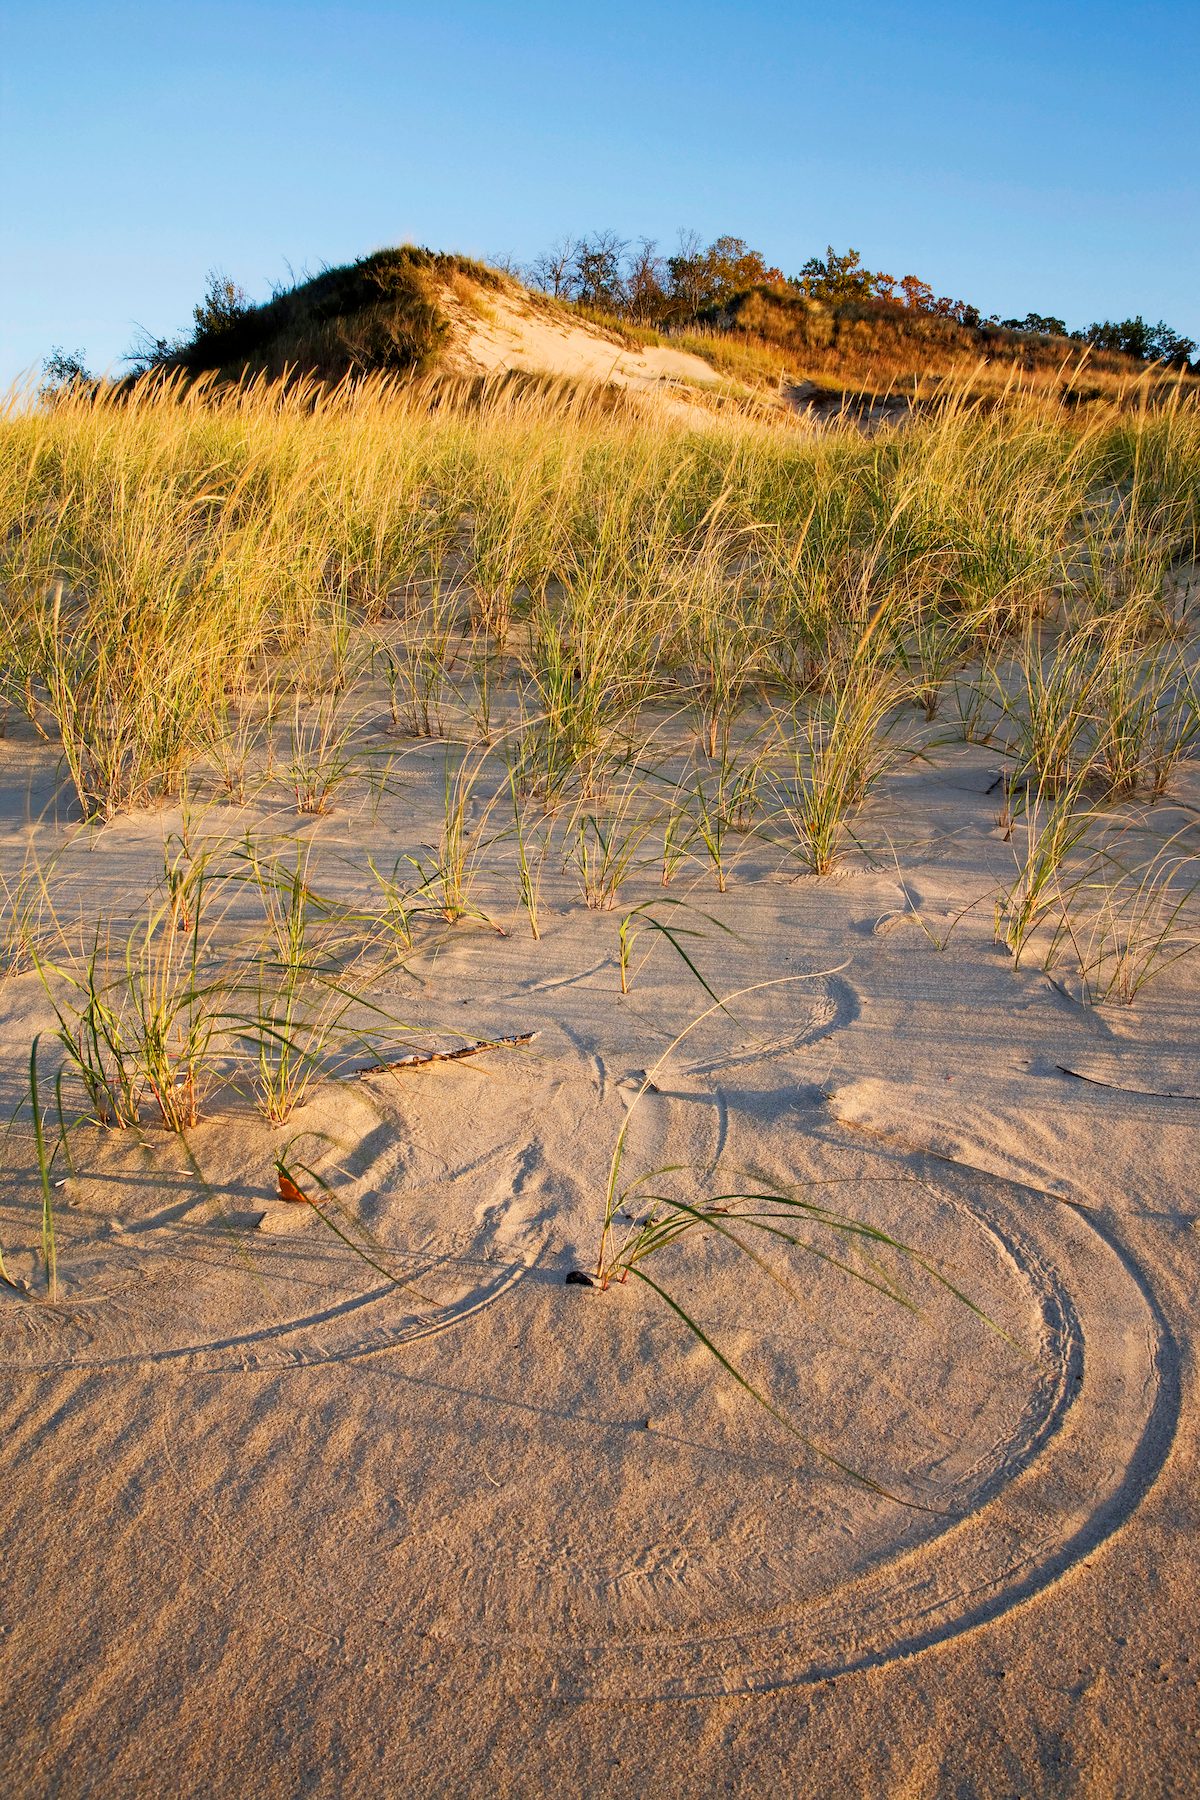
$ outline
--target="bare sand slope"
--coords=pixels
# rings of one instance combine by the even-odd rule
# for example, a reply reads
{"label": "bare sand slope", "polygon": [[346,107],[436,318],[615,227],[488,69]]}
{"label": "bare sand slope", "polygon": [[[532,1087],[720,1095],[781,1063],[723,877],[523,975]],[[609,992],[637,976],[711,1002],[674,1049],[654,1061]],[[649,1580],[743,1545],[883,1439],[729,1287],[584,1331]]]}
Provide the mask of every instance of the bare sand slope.
{"label": "bare sand slope", "polygon": [[[1196,1791],[1198,1470],[1194,1358],[1200,1254],[1200,985],[1189,961],[1124,1009],[1087,1010],[995,948],[988,897],[1012,856],[992,827],[994,757],[959,748],[894,781],[862,840],[894,844],[904,888],[884,855],[822,881],[790,879],[776,852],[750,841],[724,897],[703,882],[691,896],[737,935],[709,928],[691,951],[724,993],[784,975],[695,1030],[658,1070],[627,1131],[629,1172],[675,1166],[687,1192],[792,1186],[909,1242],[992,1317],[991,1327],[917,1268],[905,1277],[915,1314],[829,1264],[806,1259],[798,1304],[787,1303],[715,1237],[681,1254],[667,1285],[724,1351],[786,1398],[801,1429],[888,1494],[842,1477],[742,1393],[654,1293],[631,1282],[604,1295],[563,1281],[595,1254],[597,1218],[614,1142],[644,1079],[704,998],[661,942],[618,995],[615,915],[587,912],[552,868],[541,941],[467,924],[440,934],[375,996],[443,1038],[536,1031],[526,1049],[325,1086],[275,1132],[232,1097],[180,1147],[161,1132],[91,1141],[60,1207],[61,1305],[0,1298],[0,1468],[6,1566],[0,1590],[0,1783],[14,1795],[619,1794],[1160,1795]],[[365,856],[419,843],[439,806],[438,751],[418,750],[405,794],[318,827],[325,883],[353,892]],[[63,901],[132,906],[172,819],[143,815],[73,846],[57,869]],[[272,1207],[272,1156],[306,1131],[306,1154],[400,1282],[365,1264],[314,1217]],[[28,974],[0,982],[0,1105],[13,1105],[47,1004]],[[37,1184],[18,1138],[0,1199],[0,1238],[13,1273],[35,1279]],[[43,752],[11,745],[7,868],[22,855],[21,786]],[[513,887],[495,875],[480,896],[508,921]],[[977,898],[940,951],[913,918],[914,902],[934,935]],[[649,869],[628,889],[630,903],[656,893]]]}
{"label": "bare sand slope", "polygon": [[477,311],[470,311],[447,296],[446,304],[456,318],[455,340],[449,363],[462,371],[492,375],[507,370],[546,374],[576,381],[696,399],[696,389],[715,391],[722,383],[713,368],[700,357],[663,344],[631,349],[583,319],[558,314],[515,291],[479,291]]}

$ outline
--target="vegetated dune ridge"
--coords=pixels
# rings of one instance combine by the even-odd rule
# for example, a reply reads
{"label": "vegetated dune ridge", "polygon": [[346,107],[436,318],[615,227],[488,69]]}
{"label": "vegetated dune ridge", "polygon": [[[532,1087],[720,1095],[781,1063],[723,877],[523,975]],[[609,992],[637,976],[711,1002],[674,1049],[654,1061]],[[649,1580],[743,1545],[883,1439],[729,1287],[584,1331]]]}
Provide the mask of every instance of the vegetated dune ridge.
{"label": "vegetated dune ridge", "polygon": [[[245,446],[265,433],[273,468],[304,469],[305,520],[373,455],[428,457],[410,486],[422,528],[464,464],[488,474],[442,561],[368,587],[372,539],[348,541],[332,595],[302,574],[294,638],[277,590],[270,651],[189,762],[187,790],[81,824],[55,743],[15,711],[0,749],[0,855],[9,968],[0,980],[0,1112],[17,1117],[0,1178],[0,1482],[8,1557],[0,1601],[0,1774],[12,1792],[158,1793],[169,1771],[180,1795],[615,1792],[1186,1793],[1196,1724],[1197,1413],[1192,1382],[1199,1274],[1200,957],[1182,956],[1120,1005],[1042,919],[1023,957],[1004,947],[1025,841],[1017,722],[1042,660],[1019,631],[978,655],[978,631],[946,667],[892,593],[894,640],[841,588],[825,650],[854,616],[861,630],[837,694],[885,693],[874,772],[819,875],[802,787],[849,714],[761,669],[713,714],[717,624],[740,618],[765,658],[779,595],[714,508],[833,505],[865,470],[935,471],[990,468],[996,494],[955,514],[960,608],[982,529],[1010,530],[1014,472],[1060,429],[1054,418],[949,420],[866,444],[849,429],[817,441],[722,420],[696,436],[669,416],[648,450],[628,417],[571,415],[579,440],[540,439],[546,413],[409,414],[390,396],[377,412],[191,401],[72,419],[71,402],[31,429],[40,471],[50,442],[74,448],[63,512],[88,504],[103,461],[148,453],[140,506],[187,468],[198,492],[183,567],[213,607],[235,578],[234,529],[278,545],[249,509],[268,489]],[[215,1014],[196,1124],[168,1133],[146,1096],[137,1128],[58,1130],[55,1033],[102,926],[115,981],[197,966],[184,1024]],[[631,699],[611,680],[599,745],[580,739],[562,792],[545,697],[563,662],[574,699],[624,628],[667,504],[694,483],[661,557],[695,584],[646,601],[664,637],[694,610],[709,651]],[[558,545],[553,604],[518,587],[505,625],[480,636],[505,591],[483,497],[541,446],[548,485],[526,523],[573,519],[582,574]],[[642,1264],[679,1310],[631,1273],[602,1292],[564,1279],[595,1264],[616,1151],[619,1243],[663,1194],[711,1212],[707,1231]],[[1196,828],[1200,773],[1185,737],[1164,797],[1110,800],[1087,821],[1131,868]],[[735,1248],[755,1205],[736,1194],[808,1199],[876,1233],[858,1241],[796,1214],[779,1225],[825,1255],[762,1239],[790,1293]],[[1149,639],[1155,657],[1184,653],[1195,571],[1178,555],[1180,512],[1153,591],[1171,629]],[[40,489],[9,542],[11,590],[52,635],[73,621],[15,559],[51,512]],[[270,1124],[253,1095],[290,1041],[312,1050],[289,1117]],[[58,1297],[46,1298],[45,1200],[27,1102],[34,1040],[56,1236]],[[641,561],[595,584],[608,494]],[[412,1050],[521,1037],[462,1062],[372,1069]],[[1138,480],[1175,463],[1167,424],[1139,420]],[[46,684],[33,717],[69,736],[88,695],[81,661],[69,713]],[[915,502],[888,547],[918,556],[922,605],[932,569]],[[1150,619],[1144,586],[1069,601]],[[1127,977],[1152,953],[1154,923],[1128,938]],[[1118,531],[1107,487],[1095,512],[1072,530]],[[72,764],[101,815],[97,759]],[[1072,757],[1113,753],[1078,722]],[[280,1161],[313,1203],[280,1200]],[[779,1408],[758,1405],[714,1351]],[[436,603],[462,608],[442,640]],[[1118,543],[1148,548],[1127,516]]]}
{"label": "vegetated dune ridge", "polygon": [[750,288],[668,334],[526,288],[517,278],[466,257],[406,245],[373,253],[345,266],[327,268],[254,305],[230,282],[215,276],[189,337],[147,345],[149,367],[228,381],[260,376],[334,382],[383,374],[405,379],[461,375],[551,379],[621,391],[636,408],[647,394],[671,395],[671,409],[681,420],[722,404],[823,419],[845,407],[869,425],[953,393],[996,399],[1014,384],[1077,404],[1120,402],[1129,393],[1191,387],[1193,377],[1059,339],[968,325],[881,302],[829,304],[766,288]]}
{"label": "vegetated dune ridge", "polygon": [[196,327],[189,339],[160,345],[149,360],[157,371],[230,380],[312,376],[327,383],[380,375],[409,379],[536,377],[624,392],[635,405],[650,392],[679,416],[700,419],[708,403],[725,394],[750,403],[753,390],[739,379],[719,376],[705,358],[666,344],[641,345],[627,330],[584,317],[569,306],[529,290],[512,277],[462,257],[406,246],[378,252],[344,267],[327,269],[255,306],[226,297],[224,304],[198,309]]}

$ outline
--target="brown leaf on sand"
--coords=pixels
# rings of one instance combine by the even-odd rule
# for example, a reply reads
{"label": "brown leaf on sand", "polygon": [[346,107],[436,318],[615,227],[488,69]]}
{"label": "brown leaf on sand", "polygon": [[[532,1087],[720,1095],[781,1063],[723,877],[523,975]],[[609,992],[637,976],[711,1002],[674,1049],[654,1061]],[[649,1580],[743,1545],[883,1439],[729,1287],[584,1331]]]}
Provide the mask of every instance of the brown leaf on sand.
{"label": "brown leaf on sand", "polygon": [[281,1169],[278,1172],[278,1191],[281,1201],[297,1204],[311,1204],[306,1194],[298,1187],[287,1173]]}

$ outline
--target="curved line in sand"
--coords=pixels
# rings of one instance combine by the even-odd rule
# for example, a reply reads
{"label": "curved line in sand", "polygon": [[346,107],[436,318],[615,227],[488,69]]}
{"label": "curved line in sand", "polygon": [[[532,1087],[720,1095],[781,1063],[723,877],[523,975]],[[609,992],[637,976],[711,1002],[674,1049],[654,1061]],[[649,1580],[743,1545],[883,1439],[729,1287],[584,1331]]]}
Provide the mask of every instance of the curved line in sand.
{"label": "curved line in sand", "polygon": [[[873,1668],[931,1649],[981,1628],[1051,1589],[1077,1564],[1113,1537],[1136,1512],[1162,1470],[1173,1443],[1179,1419],[1182,1395],[1177,1345],[1147,1279],[1133,1257],[1092,1218],[1084,1223],[1102,1239],[1138,1290],[1153,1325],[1147,1375],[1155,1393],[1142,1430],[1113,1490],[1059,1545],[1041,1557],[1018,1558],[997,1584],[978,1583],[979,1591],[963,1590],[960,1597],[969,1603],[955,1616],[921,1625],[919,1611],[908,1621],[896,1621],[893,1642],[835,1657],[785,1675],[715,1691],[737,1693],[806,1685]],[[953,1529],[959,1532],[979,1523],[988,1502]],[[1074,1402],[1069,1396],[1042,1437],[1050,1438],[1061,1417]],[[945,1539],[939,1537],[912,1554],[914,1559],[937,1551]],[[698,1688],[696,1693],[713,1693],[713,1689]],[[1003,1500],[1005,1483],[995,1500]]]}
{"label": "curved line in sand", "polygon": [[[1004,1224],[970,1207],[1036,1284],[1039,1276],[1058,1316],[1057,1377],[967,1511],[944,1530],[880,1562],[796,1612],[779,1607],[716,1631],[565,1642],[513,1636],[458,1646],[486,1655],[493,1673],[506,1648],[517,1651],[526,1677],[513,1688],[529,1692],[531,1663],[561,1700],[685,1700],[804,1686],[892,1663],[963,1637],[1047,1592],[1125,1526],[1157,1479],[1174,1440],[1181,1400],[1178,1351],[1144,1271],[1111,1232],[1073,1208],[1065,1230],[1060,1215],[1050,1232],[1060,1255],[1039,1255],[1014,1213],[1013,1218]],[[1096,1291],[1082,1317],[1071,1295],[1068,1270],[1079,1260],[1090,1264]],[[994,1188],[1029,1194],[992,1176]]]}
{"label": "curved line in sand", "polygon": [[[941,1532],[874,1565],[797,1613],[771,1607],[716,1632],[654,1634],[568,1643],[513,1635],[460,1644],[458,1654],[485,1656],[494,1672],[516,1650],[526,1678],[513,1686],[529,1690],[531,1663],[561,1698],[680,1699],[759,1692],[825,1681],[922,1653],[971,1633],[1046,1593],[1126,1525],[1153,1486],[1174,1441],[1181,1400],[1178,1349],[1145,1273],[1119,1240],[1090,1213],[1033,1197],[1029,1189],[999,1176],[969,1172],[974,1192],[960,1203],[996,1238],[1040,1296],[1055,1348],[1055,1372],[966,1513]],[[119,1369],[191,1362],[197,1372],[265,1372],[372,1356],[457,1326],[513,1290],[545,1253],[548,1236],[528,1258],[506,1265],[487,1289],[437,1316],[322,1352],[305,1347],[272,1360],[246,1354],[395,1298],[395,1288],[380,1287],[312,1314],[224,1339],[117,1357],[3,1365],[27,1373]],[[1082,1261],[1093,1277],[1082,1316],[1072,1296],[1071,1268]],[[1113,1469],[1109,1481],[1094,1479],[1100,1467]]]}
{"label": "curved line in sand", "polygon": [[[68,1357],[45,1362],[0,1362],[0,1368],[8,1372],[30,1374],[47,1373],[100,1372],[149,1367],[213,1356],[221,1352],[246,1351],[260,1344],[272,1344],[294,1335],[396,1298],[396,1284],[386,1284],[327,1308],[267,1327],[218,1339],[100,1358]],[[489,1286],[455,1306],[446,1307],[430,1318],[413,1321],[376,1338],[323,1352],[307,1350],[272,1361],[247,1361],[245,1356],[195,1369],[193,1373],[274,1372],[332,1362],[353,1360],[391,1350],[460,1325],[513,1289],[540,1261],[548,1239],[544,1240],[529,1257],[505,1266]]]}

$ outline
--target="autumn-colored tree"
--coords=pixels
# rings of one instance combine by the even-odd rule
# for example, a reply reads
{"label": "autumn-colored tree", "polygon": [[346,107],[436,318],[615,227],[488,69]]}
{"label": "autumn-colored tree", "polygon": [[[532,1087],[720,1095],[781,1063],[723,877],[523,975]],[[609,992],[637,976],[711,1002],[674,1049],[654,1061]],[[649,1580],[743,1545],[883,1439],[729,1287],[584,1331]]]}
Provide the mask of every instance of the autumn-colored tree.
{"label": "autumn-colored tree", "polygon": [[913,310],[930,311],[936,298],[930,285],[914,275],[910,274],[903,277],[899,284],[904,300],[904,305]]}
{"label": "autumn-colored tree", "polygon": [[726,234],[717,238],[707,249],[704,260],[711,304],[718,304],[735,294],[769,282],[772,275],[779,273],[769,269],[761,252],[751,249],[744,239]]}
{"label": "autumn-colored tree", "polygon": [[733,235],[721,235],[706,247],[695,231],[681,232],[678,247],[667,263],[667,295],[669,316],[679,320],[690,321],[706,310],[722,306],[739,294],[757,286],[782,284],[783,278],[779,270],[768,265],[761,252],[751,248],[745,240]]}
{"label": "autumn-colored tree", "polygon": [[629,256],[623,273],[626,309],[631,318],[640,323],[653,323],[663,318],[667,306],[666,265],[659,255],[654,240],[642,238]]}

